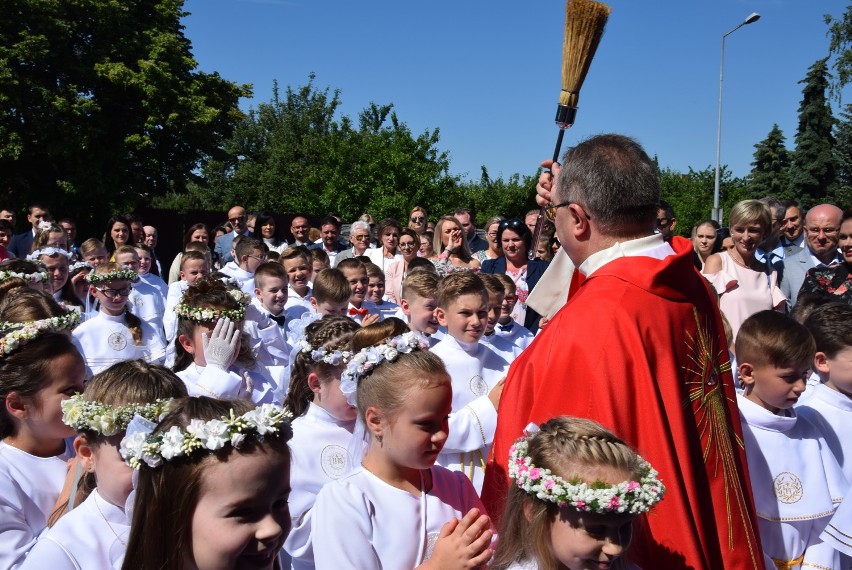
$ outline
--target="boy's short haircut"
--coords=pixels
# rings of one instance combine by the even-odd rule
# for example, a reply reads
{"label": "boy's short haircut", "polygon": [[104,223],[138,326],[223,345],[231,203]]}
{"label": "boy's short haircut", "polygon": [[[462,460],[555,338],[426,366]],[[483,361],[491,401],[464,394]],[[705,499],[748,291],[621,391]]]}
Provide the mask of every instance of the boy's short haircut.
{"label": "boy's short haircut", "polygon": [[815,307],[804,324],[813,336],[816,344],[816,351],[825,353],[828,358],[834,358],[843,350],[852,347],[852,305],[836,302],[832,302]]}
{"label": "boy's short haircut", "polygon": [[368,278],[380,278],[383,283],[385,280],[385,275],[382,269],[377,265],[371,262],[372,263],[364,263]]}
{"label": "boy's short haircut", "polygon": [[239,240],[234,247],[235,257],[238,262],[242,259],[243,256],[250,257],[254,251],[260,251],[265,253],[265,245],[261,240],[245,236],[239,236],[243,239]]}
{"label": "boy's short haircut", "polygon": [[193,260],[198,261],[203,261],[206,263],[208,259],[206,254],[200,251],[196,250],[190,250],[185,252],[182,256],[180,264],[180,270],[183,271],[186,263]]}
{"label": "boy's short haircut", "polygon": [[309,253],[304,248],[298,247],[289,247],[282,252],[279,261],[283,266],[283,262],[299,258],[307,265],[311,263],[311,258]]}
{"label": "boy's short haircut", "polygon": [[363,270],[366,274],[366,267],[364,263],[358,259],[354,258],[348,258],[343,260],[337,265],[337,269],[342,271],[349,270]]}
{"label": "boy's short haircut", "polygon": [[326,265],[326,266],[330,265],[330,259],[327,253],[321,248],[315,248],[309,250],[310,255],[312,263],[318,261]]}
{"label": "boy's short haircut", "polygon": [[416,257],[408,263],[408,271],[409,273],[417,269],[423,269],[428,270],[432,272],[437,276],[437,270],[435,266],[432,262],[425,258],[420,257]]}
{"label": "boy's short haircut", "polygon": [[738,363],[748,363],[754,366],[772,365],[778,368],[793,367],[812,363],[816,350],[814,338],[805,326],[774,310],[766,310],[755,313],[745,320],[738,331],[735,342],[735,351]]}
{"label": "boy's short haircut", "polygon": [[258,266],[254,274],[255,286],[259,289],[263,290],[265,283],[268,278],[278,278],[283,280],[286,286],[288,280],[286,272],[281,264],[275,262],[267,261]]}
{"label": "boy's short haircut", "polygon": [[514,296],[517,292],[517,285],[509,276],[504,273],[492,274],[496,278],[500,281],[504,288],[505,295]]}
{"label": "boy's short haircut", "polygon": [[280,260],[280,256],[279,252],[270,250],[272,251],[267,252],[267,261],[274,262],[279,262]]}
{"label": "boy's short haircut", "polygon": [[489,274],[480,274],[479,276],[483,283],[489,295],[498,295],[504,298],[505,294],[505,289],[503,285],[495,275]]}
{"label": "boy's short haircut", "polygon": [[[354,259],[363,263],[370,263],[372,262],[370,258],[369,257],[365,255],[360,255],[362,256],[355,256],[351,259]],[[339,263],[338,266],[339,268]]]}
{"label": "boy's short haircut", "polygon": [[482,280],[476,273],[466,272],[451,273],[442,279],[438,287],[437,300],[437,306],[446,310],[452,302],[461,296],[471,294],[481,295],[487,301],[487,291]]}
{"label": "boy's short haircut", "polygon": [[192,241],[185,245],[184,250],[184,254],[191,252],[196,252],[204,254],[210,254],[210,248],[206,243],[197,241]]}
{"label": "boy's short haircut", "polygon": [[147,245],[143,243],[137,243],[132,246],[138,251],[144,251],[150,254],[152,254],[152,249]]}
{"label": "boy's short haircut", "polygon": [[131,253],[138,256],[138,252],[136,250],[136,246],[130,245],[123,245],[116,249],[114,253],[114,256]]}
{"label": "boy's short haircut", "polygon": [[80,252],[81,256],[85,258],[95,251],[99,249],[106,249],[103,242],[95,238],[89,238],[82,243],[80,247]]}
{"label": "boy's short haircut", "polygon": [[416,270],[408,273],[403,282],[401,295],[403,299],[410,301],[415,296],[427,299],[433,299],[437,298],[437,292],[439,284],[439,279],[436,274],[422,270]]}
{"label": "boy's short haircut", "polygon": [[832,302],[821,295],[811,294],[803,294],[796,299],[796,303],[791,311],[790,316],[799,323],[804,324],[813,311],[818,307]]}
{"label": "boy's short haircut", "polygon": [[316,277],[313,283],[312,297],[319,303],[325,302],[334,303],[342,303],[348,301],[351,295],[349,282],[341,270],[336,268],[330,268],[319,273]]}

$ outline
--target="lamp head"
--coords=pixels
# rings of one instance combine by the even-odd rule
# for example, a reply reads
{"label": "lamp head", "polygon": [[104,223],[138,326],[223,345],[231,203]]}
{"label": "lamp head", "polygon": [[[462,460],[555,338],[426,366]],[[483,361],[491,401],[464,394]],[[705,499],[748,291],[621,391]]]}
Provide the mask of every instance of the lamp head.
{"label": "lamp head", "polygon": [[747,17],[743,23],[744,25],[753,23],[760,19],[760,14],[756,12],[754,12]]}

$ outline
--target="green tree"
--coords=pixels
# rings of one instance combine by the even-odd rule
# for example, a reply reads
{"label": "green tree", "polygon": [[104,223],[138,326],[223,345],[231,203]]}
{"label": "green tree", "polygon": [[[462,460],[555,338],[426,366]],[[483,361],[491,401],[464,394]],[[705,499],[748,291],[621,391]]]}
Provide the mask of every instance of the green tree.
{"label": "green tree", "polygon": [[481,168],[481,176],[479,182],[466,182],[463,187],[460,205],[464,205],[472,209],[476,216],[477,227],[483,227],[488,219],[497,215],[520,218],[529,210],[537,207],[535,200],[535,188],[539,173],[522,176],[516,173],[511,175],[505,180],[501,176],[496,179],[491,178],[484,164]]}
{"label": "green tree", "polygon": [[50,203],[56,211],[74,215],[83,221],[137,206],[172,189],[181,192],[192,178],[192,173],[207,159],[218,154],[223,137],[230,136],[234,123],[242,117],[237,105],[239,97],[250,94],[250,86],[239,86],[214,74],[199,72],[181,23],[183,0],[138,0],[130,3],[105,0],[44,1],[40,0],[6,0],[0,22],[0,172],[5,185],[3,201],[37,198]]}
{"label": "green tree", "polygon": [[852,105],[847,104],[835,126],[835,158],[837,166],[837,184],[833,194],[829,200],[841,207],[848,207],[852,202]]}
{"label": "green tree", "polygon": [[749,176],[750,180],[750,192],[759,197],[770,195],[778,197],[787,197],[789,193],[789,173],[790,159],[789,152],[784,145],[785,139],[781,130],[778,125],[774,124],[767,137],[755,145],[754,161],[751,163],[753,168]]}
{"label": "green tree", "polygon": [[[661,198],[671,204],[675,211],[678,222],[674,232],[685,237],[690,237],[691,228],[702,220],[709,218],[713,203],[713,192],[715,173],[714,167],[708,166],[703,170],[697,171],[691,168],[685,174],[669,168],[661,169]],[[720,174],[720,204],[726,217],[736,202],[750,197],[749,188],[745,179],[732,177],[731,172],[723,165]]]}
{"label": "green tree", "polygon": [[805,208],[824,201],[836,179],[836,167],[834,157],[834,137],[832,133],[834,120],[831,109],[826,97],[829,75],[826,58],[817,61],[810,67],[807,75],[800,83],[804,84],[802,100],[799,107],[799,122],[795,140],[796,148],[793,154],[790,170],[790,196],[799,201]]}
{"label": "green tree", "polygon": [[841,89],[852,81],[852,4],[849,4],[840,18],[835,18],[828,14],[824,16],[826,24],[829,26],[828,35],[830,41],[829,52],[830,56],[834,57],[833,66],[836,72],[835,79],[832,83],[831,88],[834,94],[839,95]]}

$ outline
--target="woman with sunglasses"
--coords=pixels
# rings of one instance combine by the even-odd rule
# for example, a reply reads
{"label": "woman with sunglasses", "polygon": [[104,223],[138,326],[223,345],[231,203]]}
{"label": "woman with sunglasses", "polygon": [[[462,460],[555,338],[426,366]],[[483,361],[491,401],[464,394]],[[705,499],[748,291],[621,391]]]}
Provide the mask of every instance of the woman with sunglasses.
{"label": "woman with sunglasses", "polygon": [[409,215],[408,228],[414,231],[417,236],[422,235],[427,228],[427,224],[428,216],[426,210],[420,206],[414,206]]}
{"label": "woman with sunglasses", "polygon": [[415,231],[409,228],[406,228],[402,230],[399,240],[399,250],[402,256],[401,260],[395,261],[389,265],[385,271],[385,293],[393,303],[400,304],[402,283],[408,272],[409,263],[414,259],[418,257],[419,239]]}
{"label": "woman with sunglasses", "polygon": [[530,260],[528,255],[532,244],[532,235],[528,227],[519,219],[510,219],[499,222],[496,239],[503,253],[499,258],[485,260],[482,265],[482,272],[487,273],[506,273],[516,284],[518,300],[512,313],[513,320],[534,332],[537,330],[540,315],[526,306],[526,299],[538,282],[548,265],[545,261],[536,259]]}
{"label": "woman with sunglasses", "polygon": [[487,260],[499,258],[502,254],[502,250],[497,239],[497,235],[499,224],[506,218],[498,215],[491,218],[487,221],[484,227],[486,238],[489,247],[484,250],[473,253],[473,257],[481,263]]}

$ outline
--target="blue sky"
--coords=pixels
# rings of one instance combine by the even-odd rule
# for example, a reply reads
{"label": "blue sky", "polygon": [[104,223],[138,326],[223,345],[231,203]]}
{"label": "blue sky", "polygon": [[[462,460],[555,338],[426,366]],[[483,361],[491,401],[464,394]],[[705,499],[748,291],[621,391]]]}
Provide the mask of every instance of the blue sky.
{"label": "blue sky", "polygon": [[[254,84],[254,99],[241,102],[245,109],[270,99],[274,78],[283,86],[304,86],[311,71],[316,73],[315,86],[341,90],[341,112],[354,118],[370,102],[394,104],[398,117],[415,132],[440,128],[440,149],[450,151],[450,172],[477,180],[484,164],[492,177],[534,173],[539,162],[552,154],[557,132],[553,121],[561,83],[561,61],[565,0],[531,1],[434,0],[430,2],[310,0],[187,0],[186,32],[201,70],[216,71],[229,80]],[[726,40],[722,160],[737,177],[749,174],[755,144],[765,138],[774,123],[778,123],[792,149],[802,86],[798,84],[814,61],[827,55],[828,43],[823,14],[841,15],[846,4],[840,0],[645,0],[611,0],[612,14],[582,90],[576,124],[565,134],[566,145],[599,132],[620,132],[637,138],[664,165],[683,171],[715,165],[715,153],[721,36],[755,10],[762,19],[733,33]]]}

